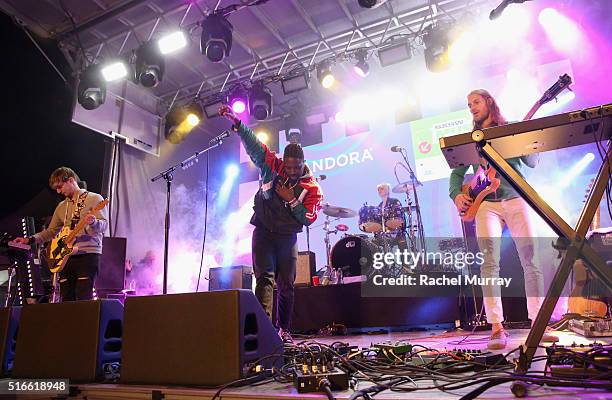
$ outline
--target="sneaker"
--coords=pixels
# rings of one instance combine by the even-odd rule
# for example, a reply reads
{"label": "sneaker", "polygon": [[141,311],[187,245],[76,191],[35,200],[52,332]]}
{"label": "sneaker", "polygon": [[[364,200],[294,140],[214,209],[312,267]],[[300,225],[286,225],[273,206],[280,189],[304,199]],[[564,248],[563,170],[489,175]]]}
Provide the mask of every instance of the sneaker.
{"label": "sneaker", "polygon": [[549,327],[547,327],[544,333],[543,333],[541,341],[544,342],[555,342],[559,341],[559,337],[551,332],[553,332],[553,330]]}
{"label": "sneaker", "polygon": [[500,329],[492,334],[489,338],[489,340],[486,347],[490,350],[500,350],[505,348],[507,344],[507,340],[509,335],[504,329]]}

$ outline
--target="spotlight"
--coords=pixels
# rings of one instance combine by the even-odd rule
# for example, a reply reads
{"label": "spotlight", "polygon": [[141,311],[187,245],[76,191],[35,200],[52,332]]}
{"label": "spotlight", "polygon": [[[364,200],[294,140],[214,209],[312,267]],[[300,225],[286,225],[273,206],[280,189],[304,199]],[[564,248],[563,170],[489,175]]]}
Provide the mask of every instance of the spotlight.
{"label": "spotlight", "polygon": [[265,131],[260,131],[256,133],[256,136],[259,141],[263,143],[267,143],[269,139],[269,133]]}
{"label": "spotlight", "polygon": [[230,179],[235,178],[239,173],[239,169],[237,165],[233,164],[229,164],[226,168],[225,173],[226,173],[226,177]]}
{"label": "spotlight", "polygon": [[425,50],[424,55],[427,69],[432,72],[441,72],[450,68],[450,61],[448,51],[449,45],[448,32],[448,28],[444,26],[434,26],[432,25],[424,30],[423,38],[423,42],[425,45]]}
{"label": "spotlight", "polygon": [[363,8],[376,8],[384,4],[388,0],[358,0],[358,4]]}
{"label": "spotlight", "polygon": [[185,119],[189,125],[189,126],[194,127],[198,125],[203,118],[203,113],[202,108],[199,103],[194,101],[185,107],[184,111],[185,115]]}
{"label": "spotlight", "polygon": [[197,101],[193,102],[181,107],[176,107],[169,111],[165,120],[165,135],[168,141],[174,144],[181,142],[193,129],[196,126],[201,122],[203,115],[202,108]]}
{"label": "spotlight", "polygon": [[309,88],[310,74],[308,68],[304,68],[298,71],[293,71],[287,76],[282,78],[281,81],[282,88],[285,95],[303,90]]}
{"label": "spotlight", "polygon": [[156,87],[162,80],[165,68],[165,61],[159,49],[159,46],[154,42],[147,42],[136,51],[136,59],[135,76],[136,80],[146,87]]}
{"label": "spotlight", "polygon": [[367,62],[367,49],[361,49],[356,52],[355,57],[357,61],[353,68],[355,73],[362,78],[366,77],[369,73],[370,68]]}
{"label": "spotlight", "polygon": [[218,112],[221,106],[226,103],[220,98],[215,96],[215,97],[205,99],[203,106],[205,116],[209,119],[215,118],[219,116]]}
{"label": "spotlight", "polygon": [[409,59],[412,57],[412,53],[410,43],[406,40],[401,40],[396,42],[392,41],[389,45],[386,45],[378,50],[378,55],[380,64],[383,68]]}
{"label": "spotlight", "polygon": [[228,98],[228,102],[234,113],[241,114],[245,112],[247,108],[248,98],[248,94],[242,86],[238,86],[233,89]]}
{"label": "spotlight", "polygon": [[233,27],[225,17],[221,14],[210,14],[202,23],[202,31],[200,45],[201,52],[206,55],[209,60],[213,62],[219,62],[223,60],[223,58],[229,56],[232,45],[232,35]]}
{"label": "spotlight", "polygon": [[128,70],[125,63],[122,61],[115,61],[104,66],[101,70],[102,74],[107,82],[115,81],[124,77],[128,75]]}
{"label": "spotlight", "polygon": [[164,55],[169,54],[187,46],[188,41],[187,36],[185,32],[181,30],[162,36],[158,41],[158,47],[161,54]]}
{"label": "spotlight", "polygon": [[78,103],[85,109],[90,110],[97,108],[105,102],[106,94],[106,83],[100,74],[100,70],[98,65],[92,65],[80,74],[77,92]]}
{"label": "spotlight", "polygon": [[260,121],[268,118],[272,113],[273,106],[272,105],[272,94],[269,88],[265,86],[263,82],[261,81],[254,84],[249,95],[249,104],[250,114]]}
{"label": "spotlight", "polygon": [[328,89],[332,87],[335,81],[335,78],[331,70],[331,64],[328,62],[323,62],[318,66],[317,71],[317,77],[323,88]]}

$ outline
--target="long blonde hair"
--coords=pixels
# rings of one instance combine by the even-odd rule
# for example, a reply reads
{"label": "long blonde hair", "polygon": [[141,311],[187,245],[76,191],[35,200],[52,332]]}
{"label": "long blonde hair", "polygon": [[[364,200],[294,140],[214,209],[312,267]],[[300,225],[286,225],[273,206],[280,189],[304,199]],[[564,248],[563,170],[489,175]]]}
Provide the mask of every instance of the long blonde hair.
{"label": "long blonde hair", "polygon": [[[477,89],[470,92],[468,96],[476,94],[482,96],[487,104],[494,126],[502,125],[506,124],[506,120],[503,116],[494,98],[487,90],[481,89]],[[475,120],[473,123],[475,129],[480,129],[481,127]],[[491,100],[489,103],[489,99]]]}

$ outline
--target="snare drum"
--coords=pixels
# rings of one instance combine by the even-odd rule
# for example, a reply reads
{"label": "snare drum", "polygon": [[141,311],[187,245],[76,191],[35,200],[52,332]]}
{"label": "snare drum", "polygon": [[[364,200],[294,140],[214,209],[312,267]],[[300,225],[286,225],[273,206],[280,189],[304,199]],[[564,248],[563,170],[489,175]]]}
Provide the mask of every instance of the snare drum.
{"label": "snare drum", "polygon": [[359,228],[363,231],[369,233],[373,233],[377,232],[382,231],[382,214],[380,208],[375,206],[369,206],[365,205],[359,209]]}

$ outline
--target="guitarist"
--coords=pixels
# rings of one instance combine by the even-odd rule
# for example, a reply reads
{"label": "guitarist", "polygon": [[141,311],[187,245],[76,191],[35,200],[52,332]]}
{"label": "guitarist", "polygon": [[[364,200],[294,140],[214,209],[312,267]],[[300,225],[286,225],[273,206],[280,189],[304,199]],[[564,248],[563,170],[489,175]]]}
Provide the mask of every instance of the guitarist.
{"label": "guitarist", "polygon": [[61,167],[54,170],[49,179],[49,185],[54,190],[65,197],[56,208],[48,228],[32,236],[25,238],[17,238],[16,241],[25,244],[35,242],[39,244],[48,242],[56,236],[63,227],[74,227],[82,218],[88,222],[84,230],[77,234],[74,243],[78,248],[78,252],[70,257],[65,266],[59,273],[61,301],[87,300],[93,298],[93,284],[99,268],[102,251],[102,238],[108,224],[107,219],[108,212],[106,207],[95,214],[88,212],[103,200],[102,196],[79,188],[78,184],[79,178],[73,170],[67,167]]}
{"label": "guitarist", "polygon": [[[543,272],[534,262],[534,227],[529,217],[529,206],[503,177],[498,177],[500,184],[497,191],[487,196],[478,208],[475,218],[476,235],[480,249],[484,254],[484,261],[481,267],[481,278],[499,278],[500,242],[503,228],[506,224],[515,243],[524,272],[527,305],[529,318],[534,321],[541,305],[544,294]],[[469,110],[472,114],[474,129],[490,128],[507,123],[502,115],[496,101],[488,91],[480,89],[470,92],[467,98]],[[488,323],[492,325],[492,334],[489,339],[487,347],[493,350],[503,349],[507,343],[508,334],[502,325],[503,315],[500,286],[482,286],[484,305]],[[459,212],[464,214],[472,205],[473,199],[468,195],[460,191],[468,166],[452,169],[449,185],[449,194]],[[534,168],[537,163],[537,154],[509,159],[505,160],[523,177],[525,167]],[[557,341],[557,337],[545,332],[543,341]],[[481,158],[482,166],[473,165],[475,174],[479,167],[487,171],[486,160]]]}

